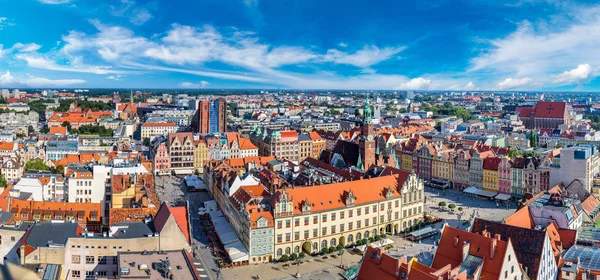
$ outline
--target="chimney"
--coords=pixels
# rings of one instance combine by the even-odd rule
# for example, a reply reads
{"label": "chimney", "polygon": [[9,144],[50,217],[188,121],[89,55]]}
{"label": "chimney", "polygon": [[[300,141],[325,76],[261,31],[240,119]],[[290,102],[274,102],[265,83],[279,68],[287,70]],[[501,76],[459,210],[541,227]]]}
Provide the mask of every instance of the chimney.
{"label": "chimney", "polygon": [[459,242],[459,238],[457,235],[454,239],[453,246],[456,247],[457,247]]}
{"label": "chimney", "polygon": [[20,266],[25,265],[25,245],[21,245],[20,250]]}
{"label": "chimney", "polygon": [[465,259],[468,255],[470,250],[470,242],[466,241],[463,242],[462,259],[465,260]]}
{"label": "chimney", "polygon": [[485,238],[490,238],[490,232],[486,230],[488,229],[484,229],[482,232],[482,236],[487,237]]}
{"label": "chimney", "polygon": [[499,234],[495,234],[494,237],[496,240],[501,240],[501,235]]}
{"label": "chimney", "polygon": [[494,259],[495,252],[497,245],[497,241],[499,240],[495,239],[492,239],[490,245],[491,246],[490,251],[490,259]]}

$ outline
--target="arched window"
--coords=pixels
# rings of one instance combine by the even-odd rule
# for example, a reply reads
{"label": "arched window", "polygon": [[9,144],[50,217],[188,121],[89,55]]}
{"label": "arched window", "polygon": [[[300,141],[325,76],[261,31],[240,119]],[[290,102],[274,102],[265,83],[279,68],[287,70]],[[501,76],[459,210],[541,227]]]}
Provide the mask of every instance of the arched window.
{"label": "arched window", "polygon": [[299,253],[299,246],[295,246],[294,251],[294,253]]}
{"label": "arched window", "polygon": [[336,239],[334,238],[333,237],[330,241],[330,246],[336,246]]}
{"label": "arched window", "polygon": [[290,247],[286,247],[285,252],[288,256],[291,252],[291,251]]}
{"label": "arched window", "polygon": [[407,224],[405,220],[403,223],[403,229],[406,229],[407,228]]}
{"label": "arched window", "polygon": [[315,242],[313,244],[313,251],[318,251],[318,244],[319,243]]}
{"label": "arched window", "polygon": [[350,234],[347,238],[348,243],[353,243],[353,236],[351,235]]}
{"label": "arched window", "polygon": [[364,238],[368,238],[369,236],[369,231],[365,231],[364,236]]}
{"label": "arched window", "polygon": [[409,220],[408,222],[408,226],[411,227],[412,225],[412,220]]}
{"label": "arched window", "polygon": [[280,247],[277,251],[277,255],[278,257],[282,256],[282,250]]}
{"label": "arched window", "polygon": [[324,240],[322,242],[322,248],[327,248],[327,242],[328,241]]}
{"label": "arched window", "polygon": [[357,241],[363,239],[361,237],[361,233],[357,233],[356,235],[356,239]]}
{"label": "arched window", "polygon": [[372,234],[374,238],[377,234],[377,230],[375,229],[373,229],[373,234]]}

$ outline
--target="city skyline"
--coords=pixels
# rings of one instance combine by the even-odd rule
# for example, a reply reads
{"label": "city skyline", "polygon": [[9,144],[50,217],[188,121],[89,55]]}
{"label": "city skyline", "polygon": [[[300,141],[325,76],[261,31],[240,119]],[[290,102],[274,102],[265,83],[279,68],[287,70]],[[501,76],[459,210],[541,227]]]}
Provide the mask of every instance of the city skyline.
{"label": "city skyline", "polygon": [[511,90],[600,91],[600,82],[596,79],[600,62],[599,42],[600,5],[585,1],[564,3],[557,1],[520,0],[508,3],[493,1],[431,1],[427,3],[386,1],[378,5],[361,1],[348,6],[341,2],[240,0],[236,1],[199,1],[195,3],[184,1],[108,1],[100,4],[78,0],[0,1],[5,8],[0,14],[0,88],[173,88],[177,89],[256,88],[421,90]]}

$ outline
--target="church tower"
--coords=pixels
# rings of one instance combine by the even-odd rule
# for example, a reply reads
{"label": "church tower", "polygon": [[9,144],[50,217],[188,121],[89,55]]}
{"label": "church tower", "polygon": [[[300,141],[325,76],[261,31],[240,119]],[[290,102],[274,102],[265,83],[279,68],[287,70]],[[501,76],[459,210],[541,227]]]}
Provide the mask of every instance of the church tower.
{"label": "church tower", "polygon": [[359,142],[360,157],[362,161],[362,166],[358,166],[359,168],[363,168],[363,170],[367,170],[376,163],[375,156],[375,148],[374,133],[373,128],[371,123],[372,113],[371,105],[369,100],[369,96],[367,94],[365,101],[363,112],[363,120],[361,126],[361,134]]}

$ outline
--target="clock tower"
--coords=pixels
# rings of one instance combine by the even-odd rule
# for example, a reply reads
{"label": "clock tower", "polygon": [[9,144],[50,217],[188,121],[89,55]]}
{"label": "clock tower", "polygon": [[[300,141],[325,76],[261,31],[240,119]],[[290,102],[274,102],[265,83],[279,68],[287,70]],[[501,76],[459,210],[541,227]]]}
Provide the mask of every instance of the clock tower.
{"label": "clock tower", "polygon": [[375,156],[375,147],[374,134],[371,122],[371,116],[372,112],[371,105],[369,100],[369,96],[367,94],[365,101],[363,112],[363,120],[361,126],[361,135],[359,139],[360,158],[362,161],[362,166],[357,167],[361,168],[366,171],[373,165],[376,163]]}

